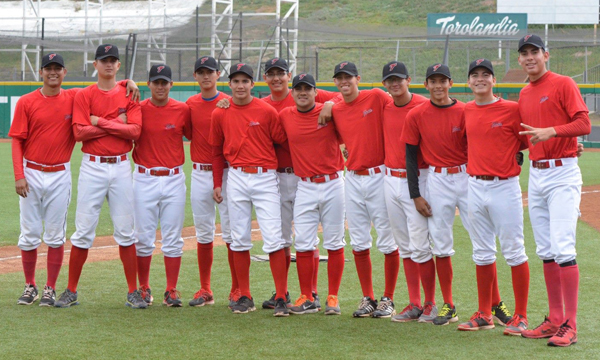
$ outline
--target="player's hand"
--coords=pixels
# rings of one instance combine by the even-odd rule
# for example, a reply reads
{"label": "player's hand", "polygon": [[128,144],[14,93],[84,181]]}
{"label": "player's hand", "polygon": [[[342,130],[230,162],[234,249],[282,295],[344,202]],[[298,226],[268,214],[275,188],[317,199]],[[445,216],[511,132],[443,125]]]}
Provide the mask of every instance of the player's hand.
{"label": "player's hand", "polygon": [[331,110],[333,106],[333,104],[329,103],[325,103],[319,115],[318,122],[318,124],[323,125],[332,120],[332,112]]}
{"label": "player's hand", "polygon": [[139,102],[141,98],[141,93],[138,87],[134,81],[128,78],[127,82],[126,93],[126,97],[127,97],[131,94],[131,100],[135,102]]}
{"label": "player's hand", "polygon": [[516,160],[518,165],[521,166],[523,165],[524,160],[524,156],[523,152],[519,151],[516,155]]}
{"label": "player's hand", "polygon": [[229,100],[225,98],[223,99],[221,99],[216,105],[216,107],[221,109],[225,109],[229,108],[230,104]]}
{"label": "player's hand", "polygon": [[580,157],[584,151],[584,145],[582,143],[578,143],[577,150],[577,157]]}
{"label": "player's hand", "polygon": [[218,187],[213,190],[213,200],[219,204],[223,201],[222,192],[222,188],[220,187]]}
{"label": "player's hand", "polygon": [[425,217],[431,217],[432,215],[431,208],[427,201],[422,197],[418,197],[413,199],[415,206],[415,207],[420,214]]}
{"label": "player's hand", "polygon": [[99,117],[92,115],[91,114],[90,119],[91,125],[95,126],[99,125],[98,124]]}
{"label": "player's hand", "polygon": [[119,115],[118,118],[119,118],[124,122],[122,123],[127,124],[127,117],[126,113],[123,113]]}
{"label": "player's hand", "polygon": [[15,189],[17,194],[22,197],[25,198],[27,197],[27,193],[30,191],[29,188],[27,181],[24,177],[23,179],[15,180]]}
{"label": "player's hand", "polygon": [[348,159],[349,155],[349,153],[347,149],[348,148],[344,148],[342,151],[342,153],[345,159]]}
{"label": "player's hand", "polygon": [[521,123],[521,126],[529,131],[522,131],[518,133],[521,135],[531,135],[530,142],[534,145],[539,142],[548,140],[556,136],[556,132],[553,127],[543,128],[535,128],[525,124]]}

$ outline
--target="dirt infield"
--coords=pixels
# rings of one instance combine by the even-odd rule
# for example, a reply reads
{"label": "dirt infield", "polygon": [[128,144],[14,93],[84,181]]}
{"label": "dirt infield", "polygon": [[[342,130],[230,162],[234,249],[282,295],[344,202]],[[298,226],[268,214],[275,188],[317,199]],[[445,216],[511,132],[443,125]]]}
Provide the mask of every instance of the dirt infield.
{"label": "dirt infield", "polygon": [[[582,189],[582,201],[580,207],[583,221],[600,231],[600,207],[596,205],[600,203],[600,185],[588,186]],[[87,262],[95,262],[113,260],[120,258],[118,248],[112,236],[103,236],[95,239],[94,244],[89,253]],[[20,254],[20,249],[16,246],[7,246],[5,247],[0,247],[0,274],[8,273],[21,272],[22,268]],[[195,231],[194,227],[188,227],[183,229],[184,247],[184,251],[196,249],[196,244]],[[38,248],[38,256],[37,269],[46,269],[47,246],[43,244]],[[261,235],[256,221],[252,222],[252,240],[257,241],[261,239]],[[222,239],[220,225],[217,224],[215,243],[216,247],[225,244]],[[65,254],[63,265],[68,265],[71,245],[68,241],[65,245]],[[527,193],[523,193],[524,206],[527,206]],[[155,255],[161,253],[158,246],[154,253]],[[157,231],[157,239],[160,239],[160,233]]]}

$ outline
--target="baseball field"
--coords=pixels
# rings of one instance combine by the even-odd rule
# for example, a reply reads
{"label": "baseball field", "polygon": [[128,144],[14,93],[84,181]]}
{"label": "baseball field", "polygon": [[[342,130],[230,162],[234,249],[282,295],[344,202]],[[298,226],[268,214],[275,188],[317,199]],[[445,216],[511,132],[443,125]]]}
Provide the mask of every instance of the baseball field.
{"label": "baseball field", "polygon": [[[74,359],[201,358],[357,358],[463,359],[468,358],[495,358],[596,359],[600,348],[599,328],[594,317],[598,296],[600,264],[596,258],[600,241],[598,204],[600,200],[600,152],[586,151],[580,159],[583,176],[582,217],[578,227],[578,261],[581,271],[578,331],[579,343],[566,349],[547,347],[545,341],[503,336],[501,327],[489,331],[457,332],[455,324],[437,327],[429,324],[409,323],[400,324],[381,319],[355,319],[350,316],[360,301],[360,288],[350,247],[345,248],[347,261],[339,296],[343,316],[325,316],[321,313],[285,318],[274,318],[271,311],[261,310],[245,315],[233,315],[226,306],[230,280],[225,246],[216,246],[212,281],[216,302],[214,306],[171,308],[159,305],[165,282],[163,256],[157,251],[153,261],[150,282],[156,298],[155,305],[145,310],[133,310],[125,306],[126,286],[117,248],[106,236],[113,232],[107,209],[103,209],[97,235],[102,237],[96,243],[84,268],[78,290],[80,305],[65,309],[15,305],[25,282],[15,245],[19,232],[19,210],[10,163],[10,143],[4,142],[0,144],[0,157],[4,159],[0,190],[0,269],[0,316],[2,323],[0,358]],[[471,243],[457,216],[455,225],[454,288],[455,303],[461,320],[467,320],[477,308],[475,266],[471,259]],[[548,310],[541,262],[537,258],[528,214],[525,208],[525,241],[531,269],[531,282],[528,313],[531,326],[539,324]],[[199,288],[195,249],[184,252],[179,287],[185,304]],[[257,304],[270,297],[274,287],[268,263],[255,261],[251,268],[251,287]],[[499,254],[498,273],[501,296],[510,308],[514,307],[510,270]],[[73,196],[69,212],[68,235],[72,234],[77,189],[76,184],[81,156],[77,146],[72,157]],[[383,290],[383,255],[374,250],[372,255],[374,287],[378,297]],[[395,297],[396,309],[401,310],[408,302],[402,269]],[[42,284],[45,278],[45,247],[41,247],[36,278]],[[299,292],[296,269],[292,263],[289,280],[291,296],[296,297]],[[326,263],[321,263],[319,289],[323,299],[327,292]],[[58,281],[58,292],[66,286],[68,267],[64,266]],[[257,241],[252,251],[256,256],[262,254],[259,233],[255,232]],[[522,190],[526,193],[528,169],[525,165],[521,179]],[[185,225],[192,226],[188,195]],[[188,248],[193,249],[194,238],[186,238]],[[441,306],[442,298],[438,286],[437,299]],[[190,235],[194,232],[187,228],[183,235]],[[186,175],[190,173],[190,164],[186,164]]]}

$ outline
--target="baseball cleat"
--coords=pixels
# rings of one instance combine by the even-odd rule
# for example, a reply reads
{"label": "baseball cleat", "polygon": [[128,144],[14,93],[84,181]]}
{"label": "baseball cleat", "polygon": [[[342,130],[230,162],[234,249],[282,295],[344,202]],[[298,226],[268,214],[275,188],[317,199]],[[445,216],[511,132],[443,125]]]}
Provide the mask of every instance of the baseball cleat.
{"label": "baseball cleat", "polygon": [[523,331],[527,329],[528,323],[527,319],[521,315],[515,314],[517,315],[513,316],[510,322],[506,324],[506,328],[504,330],[503,334],[506,335],[520,336]]}
{"label": "baseball cleat", "polygon": [[447,325],[450,323],[457,322],[458,320],[458,316],[455,307],[451,307],[448,303],[444,303],[444,304],[442,308],[439,312],[437,317],[431,322],[435,325]]}
{"label": "baseball cleat", "polygon": [[229,302],[228,308],[231,309],[232,309],[241,296],[241,293],[239,289],[236,289],[232,292],[231,292],[228,298]]}
{"label": "baseball cleat", "polygon": [[392,322],[409,322],[414,321],[418,321],[423,312],[423,308],[417,305],[411,303],[407,306],[397,315],[392,316],[391,319]]}
{"label": "baseball cleat", "polygon": [[289,316],[289,310],[287,305],[284,299],[282,298],[277,298],[275,301],[274,314],[272,314],[276,317],[285,317]]}
{"label": "baseball cleat", "polygon": [[[265,309],[274,309],[276,301],[275,300],[276,292],[272,292],[272,296],[269,300],[265,300],[262,304],[262,308]],[[288,307],[291,307],[291,299],[289,293],[290,292],[286,292],[286,303]]]}
{"label": "baseball cleat", "polygon": [[435,318],[436,318],[438,314],[438,310],[435,304],[431,302],[425,302],[423,307],[423,311],[422,313],[419,317],[418,322],[423,323],[432,323]]}
{"label": "baseball cleat", "polygon": [[55,290],[51,287],[46,285],[44,288],[42,297],[40,301],[39,306],[53,307],[55,302],[56,295]]}
{"label": "baseball cleat", "polygon": [[199,291],[195,293],[193,299],[189,301],[189,306],[200,307],[206,305],[213,305],[214,303],[214,298],[212,293],[207,291],[203,289],[200,289]]}
{"label": "baseball cleat", "polygon": [[511,313],[510,312],[506,306],[503,301],[500,301],[497,306],[493,306],[491,312],[494,320],[500,325],[505,326],[511,321],[512,317]]}
{"label": "baseball cleat", "polygon": [[468,322],[462,323],[458,325],[457,330],[464,331],[471,331],[486,330],[495,328],[492,316],[486,316],[480,312],[478,310],[470,319]]}
{"label": "baseball cleat", "polygon": [[559,330],[559,326],[552,324],[548,317],[545,317],[544,321],[534,329],[526,329],[521,332],[521,336],[526,338],[535,339],[546,338],[550,338],[556,334]]}
{"label": "baseball cleat", "polygon": [[148,305],[149,306],[153,304],[153,297],[151,293],[151,289],[148,287],[144,285],[139,288],[142,298]]}
{"label": "baseball cleat", "polygon": [[39,298],[38,291],[37,287],[31,284],[26,284],[24,288],[23,292],[17,303],[19,305],[30,305],[34,303]]}
{"label": "baseball cleat", "polygon": [[170,290],[169,290],[164,293],[163,305],[165,305],[169,307],[181,307],[182,305],[181,296],[179,291],[174,288]]}
{"label": "baseball cleat", "polygon": [[308,299],[306,295],[301,295],[296,301],[295,303],[289,310],[290,313],[299,315],[304,314],[312,313],[316,313],[320,310],[316,306],[315,302]]}
{"label": "baseball cleat", "polygon": [[253,299],[246,296],[241,296],[236,303],[232,308],[232,312],[235,314],[245,314],[256,310]]}
{"label": "baseball cleat", "polygon": [[335,295],[329,295],[326,300],[325,315],[341,315],[341,311],[340,309],[338,297]]}
{"label": "baseball cleat", "polygon": [[378,305],[376,300],[374,300],[369,297],[363,297],[361,301],[357,310],[353,313],[353,317],[370,317],[372,314],[376,309]]}
{"label": "baseball cleat", "polygon": [[67,288],[59,297],[54,303],[54,307],[65,308],[79,304],[77,300],[78,294],[77,292],[72,292]]}
{"label": "baseball cleat", "polygon": [[389,318],[396,314],[395,307],[393,301],[388,297],[382,297],[378,304],[377,309],[372,313],[372,317],[375,318]]}
{"label": "baseball cleat", "polygon": [[127,300],[125,304],[125,305],[134,309],[144,309],[148,307],[148,305],[143,299],[140,291],[137,289],[127,295]]}
{"label": "baseball cleat", "polygon": [[577,333],[575,329],[574,329],[568,324],[569,320],[568,320],[563,324],[561,325],[557,333],[548,340],[548,346],[553,346],[566,347],[571,345],[577,343]]}
{"label": "baseball cleat", "polygon": [[320,299],[317,293],[313,292],[312,293],[313,297],[315,306],[318,310],[319,311],[321,311],[321,306]]}

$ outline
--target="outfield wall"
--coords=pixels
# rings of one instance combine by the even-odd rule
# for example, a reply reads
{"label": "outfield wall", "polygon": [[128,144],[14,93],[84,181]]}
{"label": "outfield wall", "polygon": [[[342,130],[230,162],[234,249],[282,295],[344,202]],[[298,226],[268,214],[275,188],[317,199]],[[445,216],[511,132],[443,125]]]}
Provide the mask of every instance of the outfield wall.
{"label": "outfield wall", "polygon": [[[39,82],[0,82],[0,138],[7,138],[17,101],[19,97],[34,90],[43,84]],[[193,82],[183,82],[179,83],[175,83],[171,91],[171,97],[177,100],[184,101],[191,96],[199,93],[199,86]],[[495,89],[495,93],[500,94],[504,97],[516,98],[519,92],[527,84],[498,84]],[[582,94],[600,94],[600,84],[578,84]],[[260,97],[265,96],[270,92],[265,82],[256,82],[253,90],[255,96]],[[471,94],[471,91],[466,84],[454,84],[451,90],[451,94]],[[88,82],[63,82],[63,88],[83,87],[93,84]],[[137,84],[142,92],[142,98],[146,98],[150,97],[150,92],[144,81]],[[319,82],[318,87],[326,90],[337,91],[333,82]],[[423,85],[410,85],[411,91],[415,93],[428,94],[428,92]],[[368,89],[376,87],[383,88],[381,83],[362,83],[358,86],[362,89]],[[217,85],[219,91],[229,92],[228,82],[220,82]]]}

